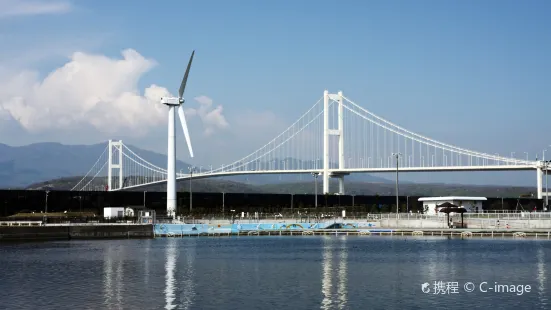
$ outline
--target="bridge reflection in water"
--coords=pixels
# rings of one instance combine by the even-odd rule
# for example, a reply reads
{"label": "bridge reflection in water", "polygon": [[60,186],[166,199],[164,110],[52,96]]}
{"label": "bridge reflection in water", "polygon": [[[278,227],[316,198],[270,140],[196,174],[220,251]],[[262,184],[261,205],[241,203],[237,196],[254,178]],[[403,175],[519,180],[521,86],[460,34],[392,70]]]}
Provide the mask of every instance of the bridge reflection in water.
{"label": "bridge reflection in water", "polygon": [[125,283],[124,282],[124,268],[123,264],[124,248],[120,247],[115,248],[110,246],[104,251],[103,266],[103,281],[104,301],[103,305],[104,309],[120,309],[124,307],[124,300],[123,295]]}
{"label": "bridge reflection in water", "polygon": [[545,261],[546,263],[545,255],[545,251],[541,245],[537,252],[537,271],[538,293],[538,298],[541,305],[543,309],[546,309],[548,305],[548,298],[545,292],[545,284],[547,280],[546,274],[546,270]]}
{"label": "bridge reflection in water", "polygon": [[[0,293],[3,309],[40,309],[44,308],[69,309],[254,309],[262,308],[331,309],[401,309],[405,307],[413,309],[443,309],[456,310],[470,308],[536,309],[549,309],[550,270],[545,266],[551,252],[547,240],[527,240],[499,239],[488,240],[466,239],[462,240],[431,237],[360,237],[332,236],[279,237],[163,238],[148,240],[125,240],[81,241],[4,245],[0,257]],[[435,281],[458,282],[460,291],[464,282],[473,281],[477,286],[482,282],[531,286],[531,291],[524,294],[491,294],[466,296],[464,292],[444,297],[435,293]],[[429,286],[429,292],[422,290],[426,282]]]}
{"label": "bridge reflection in water", "polygon": [[[321,304],[321,309],[345,309],[347,304],[348,260],[348,255],[346,243],[348,239],[344,236],[336,237],[327,236],[323,238],[323,243],[322,278],[322,289],[321,289],[323,297]],[[336,284],[336,294],[334,294],[333,284]],[[335,280],[333,280],[333,275],[337,276]],[[337,268],[335,270],[334,268],[336,264]]]}

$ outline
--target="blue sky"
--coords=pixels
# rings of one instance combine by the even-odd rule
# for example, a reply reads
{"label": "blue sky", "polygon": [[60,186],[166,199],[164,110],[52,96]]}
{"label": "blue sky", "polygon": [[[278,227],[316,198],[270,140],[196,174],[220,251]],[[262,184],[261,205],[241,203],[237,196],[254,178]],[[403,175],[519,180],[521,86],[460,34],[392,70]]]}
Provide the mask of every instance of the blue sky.
{"label": "blue sky", "polygon": [[[479,151],[504,154],[528,152],[532,159],[551,143],[547,118],[550,113],[551,51],[551,3],[547,1],[196,1],[78,1],[66,2],[53,0],[45,3],[61,5],[55,9],[0,16],[0,79],[11,79],[23,70],[34,70],[42,78],[67,63],[70,55],[76,51],[121,59],[121,51],[130,48],[156,64],[139,76],[138,87],[141,91],[154,84],[176,91],[191,50],[197,53],[186,93],[188,97],[207,96],[217,105],[221,105],[231,133],[207,136],[191,133],[200,155],[193,160],[198,164],[223,163],[228,159],[216,157],[212,151],[221,140],[234,139],[225,155],[237,159],[261,146],[300,116],[328,89],[335,92],[341,90],[350,98],[375,113],[411,130],[444,142]],[[64,128],[43,128],[31,133],[6,118],[0,141],[14,145],[53,139],[65,143],[92,143],[108,139],[112,134],[88,131],[84,138]],[[160,125],[137,138],[121,130],[114,135],[138,146],[163,152],[166,148],[166,126]],[[496,182],[534,184],[534,173],[505,174],[508,180],[496,174],[480,174],[482,183]],[[442,178],[463,181],[457,174],[434,177],[419,175],[411,177],[426,181]],[[184,147],[179,147],[179,158],[189,161]],[[1,5],[15,7],[15,1],[8,1]],[[199,121],[191,119],[191,126],[200,126]]]}

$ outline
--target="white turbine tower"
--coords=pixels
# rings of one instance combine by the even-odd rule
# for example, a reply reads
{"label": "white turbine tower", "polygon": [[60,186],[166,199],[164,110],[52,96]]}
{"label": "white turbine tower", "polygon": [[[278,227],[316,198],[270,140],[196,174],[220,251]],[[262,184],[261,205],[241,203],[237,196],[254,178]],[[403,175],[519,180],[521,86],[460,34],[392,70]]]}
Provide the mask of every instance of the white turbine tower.
{"label": "white turbine tower", "polygon": [[161,97],[161,103],[167,105],[169,109],[168,118],[168,148],[167,179],[167,215],[175,219],[176,203],[176,159],[175,126],[175,110],[178,106],[178,113],[190,154],[193,158],[193,152],[184,112],[182,104],[184,103],[183,95],[194,55],[194,51],[193,50],[184,76],[179,89],[178,98],[172,97]]}

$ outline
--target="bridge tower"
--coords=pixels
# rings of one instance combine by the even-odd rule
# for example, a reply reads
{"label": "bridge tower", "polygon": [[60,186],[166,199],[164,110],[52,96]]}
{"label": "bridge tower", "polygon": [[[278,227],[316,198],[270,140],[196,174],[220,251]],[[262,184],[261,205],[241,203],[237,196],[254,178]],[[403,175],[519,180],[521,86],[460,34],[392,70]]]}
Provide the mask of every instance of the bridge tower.
{"label": "bridge tower", "polygon": [[[324,92],[324,118],[323,159],[323,194],[329,193],[329,183],[330,177],[336,177],[339,181],[339,194],[343,195],[345,193],[344,186],[344,177],[348,173],[343,173],[329,172],[330,156],[329,157],[330,142],[329,138],[331,135],[338,136],[338,169],[345,169],[344,142],[344,117],[343,96],[342,91],[339,91],[337,95],[331,94],[326,89]],[[331,99],[338,102],[338,129],[331,129],[329,126],[329,100]]]}
{"label": "bridge tower", "polygon": [[[113,180],[113,170],[118,170],[118,175],[119,179],[118,184],[118,189],[122,189],[123,185],[123,147],[122,140],[114,141],[109,139],[109,143],[108,150],[109,150],[108,157],[108,178],[107,182],[108,190],[109,191],[113,190],[112,182]],[[117,158],[117,160],[114,159]]]}

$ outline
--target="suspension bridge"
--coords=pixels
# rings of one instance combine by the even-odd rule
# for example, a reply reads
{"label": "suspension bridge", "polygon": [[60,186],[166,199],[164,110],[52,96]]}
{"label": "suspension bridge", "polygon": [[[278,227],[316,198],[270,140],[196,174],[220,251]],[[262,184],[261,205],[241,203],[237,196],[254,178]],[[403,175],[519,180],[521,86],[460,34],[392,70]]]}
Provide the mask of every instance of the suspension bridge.
{"label": "suspension bridge", "polygon": [[[267,143],[248,155],[227,165],[188,173],[177,173],[177,180],[209,178],[227,176],[261,174],[312,174],[316,177],[321,176],[323,184],[323,193],[330,193],[329,178],[337,178],[339,182],[338,194],[345,194],[344,177],[352,173],[415,172],[456,171],[509,171],[532,170],[536,171],[538,200],[548,193],[543,192],[543,171],[547,169],[546,162],[518,159],[474,151],[438,141],[403,128],[369,111],[345,96],[340,92],[332,95],[326,90],[322,97],[305,113],[284,131]],[[103,152],[85,176],[73,187],[73,191],[85,191],[102,190],[117,191],[166,183],[167,170],[149,162],[133,151],[121,141],[110,140]],[[105,180],[100,187],[93,181],[98,178]]]}

